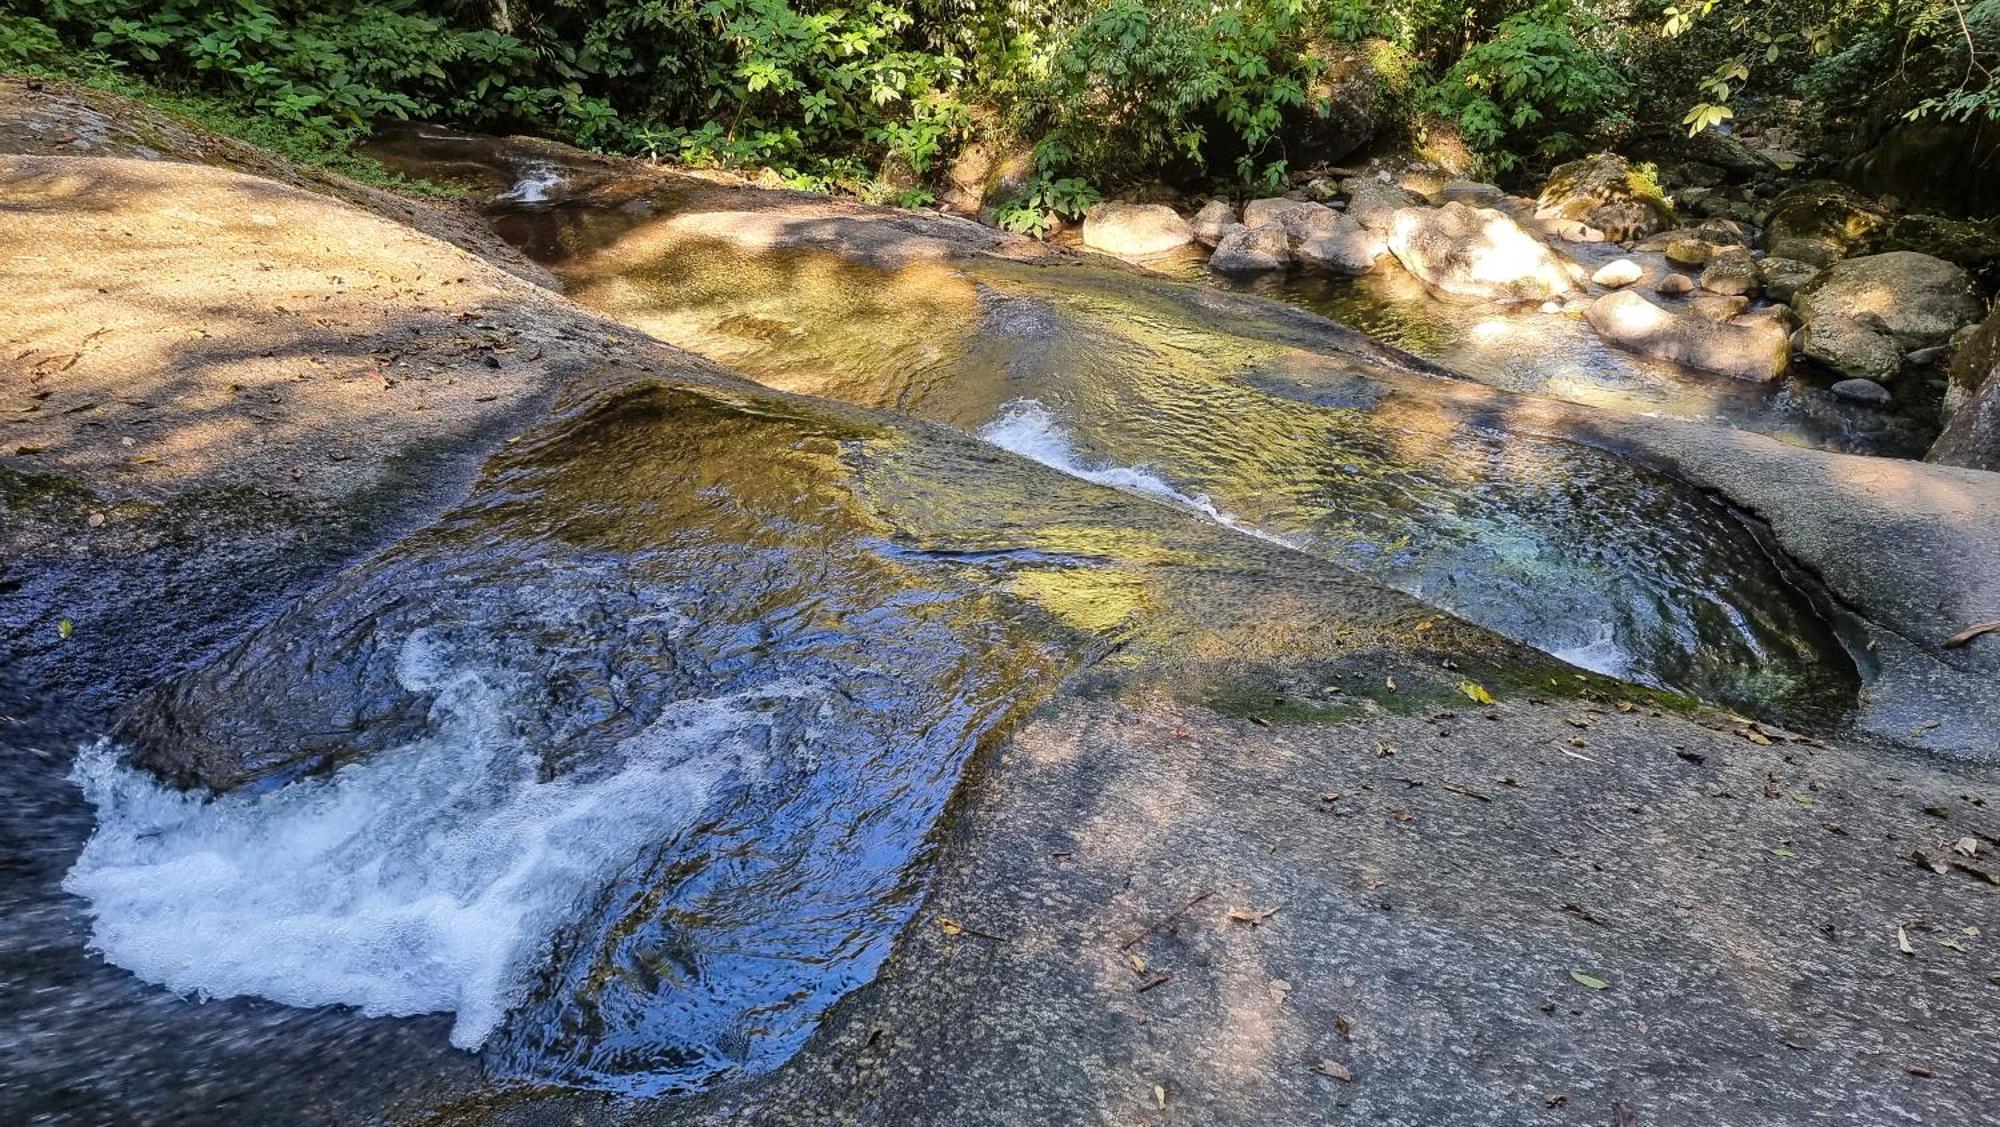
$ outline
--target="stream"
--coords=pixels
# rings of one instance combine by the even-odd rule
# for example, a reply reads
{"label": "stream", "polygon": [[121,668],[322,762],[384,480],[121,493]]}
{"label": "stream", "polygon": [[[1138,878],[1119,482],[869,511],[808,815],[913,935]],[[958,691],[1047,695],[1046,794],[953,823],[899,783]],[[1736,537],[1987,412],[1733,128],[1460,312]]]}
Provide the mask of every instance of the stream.
{"label": "stream", "polygon": [[[594,174],[424,126],[380,146],[399,168],[487,193],[499,232],[557,273],[574,300],[764,384],[756,395],[635,378],[581,391],[487,464],[468,498],[438,521],[341,573],[198,667],[155,687],[69,766],[50,756],[8,796],[10,817],[69,843],[28,863],[87,905],[89,959],[74,918],[24,899],[6,925],[24,979],[62,985],[11,1003],[37,1031],[20,1069],[41,1087],[35,1114],[90,1123],[141,1104],[152,1122],[223,1105],[254,1118],[325,1093],[270,1094],[324,1057],[326,1097],[372,1107],[437,1082],[477,1089],[471,1075],[640,1096],[691,1092],[781,1065],[841,998],[873,976],[921,899],[926,861],[967,766],[1082,669],[1178,645],[1168,606],[1284,630],[1285,607],[1221,602],[1215,587],[1357,574],[1579,668],[1820,732],[1839,730],[1862,683],[1831,607],[1749,518],[1709,495],[1608,452],[1453,408],[1449,382],[1363,354],[1327,316],[1506,388],[1753,429],[1801,443],[1892,454],[1904,440],[1891,425],[1792,387],[1754,393],[1607,354],[1564,318],[1490,331],[1364,281],[1263,283],[1276,303],[1202,277],[983,259],[870,264],[825,248],[748,247],[679,214],[677,189],[596,200],[574,181]],[[1525,684],[1575,674],[1552,663],[1518,671]],[[74,1048],[74,1010],[93,1016],[88,1048]]]}

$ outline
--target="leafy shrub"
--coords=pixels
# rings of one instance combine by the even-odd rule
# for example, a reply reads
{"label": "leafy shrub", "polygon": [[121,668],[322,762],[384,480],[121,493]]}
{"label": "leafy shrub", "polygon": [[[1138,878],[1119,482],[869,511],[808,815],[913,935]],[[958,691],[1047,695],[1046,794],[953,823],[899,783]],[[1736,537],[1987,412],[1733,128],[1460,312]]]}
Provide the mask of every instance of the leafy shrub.
{"label": "leafy shrub", "polygon": [[1582,148],[1582,137],[1624,118],[1628,85],[1608,49],[1585,40],[1601,37],[1605,29],[1595,16],[1577,10],[1566,0],[1545,0],[1502,21],[1490,37],[1472,46],[1443,76],[1431,95],[1436,110],[1456,123],[1465,139],[1499,169],[1513,167],[1524,153],[1555,158]]}
{"label": "leafy shrub", "polygon": [[1279,181],[1286,165],[1275,143],[1288,113],[1304,106],[1306,86],[1319,63],[1303,51],[1306,13],[1301,0],[1162,0],[1110,0],[1069,36],[1055,60],[1042,102],[1057,146],[1072,169],[1111,181],[1138,179],[1166,169],[1206,169],[1217,155],[1231,163],[1239,179]]}
{"label": "leafy shrub", "polygon": [[1028,183],[1020,194],[999,208],[995,222],[1004,229],[1041,238],[1047,235],[1056,225],[1058,219],[1076,220],[1102,199],[1097,190],[1080,178],[1051,178],[1045,174],[1039,174]]}

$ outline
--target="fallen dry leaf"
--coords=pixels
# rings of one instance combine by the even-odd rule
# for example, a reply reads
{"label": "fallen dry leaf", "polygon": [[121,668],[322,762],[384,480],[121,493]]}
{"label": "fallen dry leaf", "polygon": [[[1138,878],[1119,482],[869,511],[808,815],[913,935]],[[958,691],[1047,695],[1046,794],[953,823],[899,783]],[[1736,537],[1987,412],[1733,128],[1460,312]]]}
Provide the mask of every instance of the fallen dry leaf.
{"label": "fallen dry leaf", "polygon": [[1947,648],[1955,648],[1962,647],[1983,634],[2000,631],[2000,619],[1976,624],[1946,639],[1942,644]]}
{"label": "fallen dry leaf", "polygon": [[1352,1083],[1354,1079],[1353,1074],[1349,1068],[1340,1062],[1330,1058],[1323,1058],[1313,1067],[1315,1072],[1342,1082]]}
{"label": "fallen dry leaf", "polygon": [[1896,939],[1898,950],[1906,956],[1914,956],[1917,952],[1910,942],[1904,927],[1898,926],[1896,933]]}
{"label": "fallen dry leaf", "polygon": [[1260,925],[1277,913],[1282,905],[1266,909],[1256,909],[1237,907],[1232,907],[1227,910],[1227,918],[1232,921],[1249,924],[1254,927]]}

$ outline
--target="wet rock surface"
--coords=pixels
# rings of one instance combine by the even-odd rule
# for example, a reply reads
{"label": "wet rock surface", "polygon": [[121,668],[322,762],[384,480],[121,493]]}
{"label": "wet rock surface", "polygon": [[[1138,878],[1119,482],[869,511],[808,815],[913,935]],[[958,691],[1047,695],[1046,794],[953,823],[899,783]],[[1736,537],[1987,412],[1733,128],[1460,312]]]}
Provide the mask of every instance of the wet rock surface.
{"label": "wet rock surface", "polygon": [[[268,240],[204,240],[217,305],[210,379],[259,370],[274,335],[320,333],[280,363],[372,351],[412,326],[439,364],[433,402],[376,401],[362,450],[303,480],[319,570],[270,572],[257,602],[218,596],[266,533],[210,523],[182,603],[211,633],[132,659],[116,630],[77,628],[50,668],[97,691],[89,706],[2,737],[29,864],[1,886],[30,981],[8,1023],[41,1031],[0,1089],[0,1106],[57,1122],[176,1118],[226,1102],[245,1116],[515,1122],[1168,1119],[1597,1122],[1616,1104],[1649,1123],[1806,1118],[1977,1120],[2000,1062],[1978,1037],[1995,1005],[1979,953],[1993,933],[1993,768],[1952,765],[1913,748],[1978,757],[1995,729],[1991,638],[1940,648],[1996,597],[1990,474],[1793,449],[1755,435],[1493,392],[1283,305],[1078,264],[970,225],[711,183],[619,176],[588,201],[501,219],[524,247],[603,268],[577,296],[771,383],[863,405],[844,407],[773,393],[478,265],[459,283],[429,239],[392,243],[367,287],[340,298],[364,262],[320,262],[249,299]],[[93,823],[61,779],[77,735],[142,694],[131,731],[239,790],[217,803],[177,804],[162,845],[117,811],[150,780],[99,775],[101,859],[167,857],[216,818],[266,827],[275,875],[348,789],[432,809],[380,825],[389,856],[510,794],[604,796],[581,841],[641,841],[615,864],[528,883],[569,894],[534,984],[478,1060],[445,1048],[447,1018],[371,1019],[244,998],[199,1006],[84,957],[81,904],[54,891]],[[1856,730],[1798,735],[1578,672],[1361,577],[1416,563],[1460,586],[1555,550],[1655,556],[1648,578],[1689,574],[1666,527],[1713,534],[1692,562],[1748,579],[1717,605],[1797,616],[1758,644],[1852,614],[1867,692]],[[31,511],[62,591],[116,579],[105,621],[141,622],[144,582],[87,499],[127,474],[224,473],[198,463],[90,461],[96,407],[56,425],[68,475],[7,470],[9,511]],[[523,412],[451,447],[460,473],[355,509],[351,501],[442,409]],[[264,190],[211,172],[105,164],[106,177],[174,177],[182,211],[149,240],[219,214],[252,224]],[[164,275],[106,258],[131,319],[97,349],[129,372],[135,339],[187,319]],[[108,180],[24,214],[41,239],[91,240]],[[18,600],[11,652],[47,662],[46,613]],[[233,400],[213,417],[250,436],[285,437],[286,418]],[[6,321],[53,358],[77,350],[54,322]],[[424,758],[445,746],[499,749],[483,775]],[[302,222],[374,222],[286,194]],[[481,399],[480,372],[520,376],[519,398]],[[284,481],[295,444],[239,467]],[[500,307],[523,339],[470,344]],[[509,1076],[588,1084],[623,1096],[506,1085]],[[718,1075],[703,1097],[634,1096]],[[1840,648],[1821,634],[1798,652],[1811,670]],[[505,719],[465,740],[479,701]],[[48,256],[53,280],[97,248]],[[1346,524],[1299,520],[1317,497]],[[1607,503],[1636,514],[1605,539]],[[1707,509],[1681,482],[1734,500]]]}

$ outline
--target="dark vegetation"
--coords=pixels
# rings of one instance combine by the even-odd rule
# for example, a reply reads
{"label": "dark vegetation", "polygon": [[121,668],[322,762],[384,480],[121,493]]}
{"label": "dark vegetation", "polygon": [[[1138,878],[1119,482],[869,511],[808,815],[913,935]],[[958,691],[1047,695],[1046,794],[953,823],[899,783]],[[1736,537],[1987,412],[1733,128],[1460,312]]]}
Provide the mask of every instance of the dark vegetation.
{"label": "dark vegetation", "polygon": [[766,168],[789,183],[920,205],[943,189],[951,160],[970,147],[1020,152],[1006,223],[1033,229],[1108,192],[1154,181],[1275,190],[1299,169],[1348,157],[1359,138],[1451,146],[1477,171],[1504,176],[1648,131],[1727,127],[1737,116],[1786,115],[1862,142],[1905,120],[1976,124],[2000,115],[2000,0],[1610,0],[666,0],[367,0],[334,6],[309,0],[0,0],[0,66],[139,90],[227,130],[305,158],[328,159],[385,119],[434,119],[476,129],[532,132],[587,146],[702,165]]}

